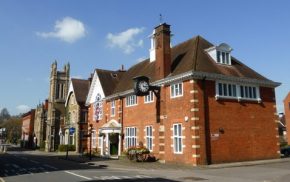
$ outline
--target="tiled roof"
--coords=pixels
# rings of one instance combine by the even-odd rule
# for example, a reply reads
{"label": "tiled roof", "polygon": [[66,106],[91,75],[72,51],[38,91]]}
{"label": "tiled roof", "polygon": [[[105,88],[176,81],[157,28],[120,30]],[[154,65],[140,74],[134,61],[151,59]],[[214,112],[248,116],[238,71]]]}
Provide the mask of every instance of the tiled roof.
{"label": "tiled roof", "polygon": [[71,79],[74,90],[74,92],[76,100],[79,104],[84,103],[85,103],[89,88],[89,82],[88,80],[78,79],[73,78]]}
{"label": "tiled roof", "polygon": [[[232,66],[218,64],[211,58],[205,50],[213,46],[212,44],[200,36],[192,38],[175,46],[171,49],[171,73],[167,77],[178,75],[189,71],[193,71],[217,74],[242,78],[256,79],[257,80],[271,82],[271,81],[261,75],[245,65],[236,59],[237,58],[232,57]],[[114,91],[109,94],[114,94],[128,90],[133,89],[133,79],[134,77],[143,75],[149,77],[151,82],[156,81],[154,71],[155,61],[151,62],[147,59],[143,61],[132,66],[128,71],[123,74]]]}
{"label": "tiled roof", "polygon": [[113,71],[100,69],[96,69],[96,71],[100,80],[105,96],[112,95],[117,85],[120,81],[125,72],[123,71]]}

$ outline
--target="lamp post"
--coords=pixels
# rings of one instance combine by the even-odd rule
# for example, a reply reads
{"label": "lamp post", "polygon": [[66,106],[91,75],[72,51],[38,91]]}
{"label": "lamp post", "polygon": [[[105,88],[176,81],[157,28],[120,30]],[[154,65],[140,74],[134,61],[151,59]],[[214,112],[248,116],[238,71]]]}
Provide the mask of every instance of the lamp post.
{"label": "lamp post", "polygon": [[68,138],[66,148],[66,159],[68,159],[68,148],[70,147],[68,147],[70,140],[70,125],[69,127],[68,136],[67,140]]}

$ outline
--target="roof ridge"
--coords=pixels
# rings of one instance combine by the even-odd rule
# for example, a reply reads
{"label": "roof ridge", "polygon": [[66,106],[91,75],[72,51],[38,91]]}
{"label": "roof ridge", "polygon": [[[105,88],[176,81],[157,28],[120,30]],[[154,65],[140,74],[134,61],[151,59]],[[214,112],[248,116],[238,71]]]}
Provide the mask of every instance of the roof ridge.
{"label": "roof ridge", "polygon": [[117,71],[105,69],[97,68],[94,70],[98,71],[102,71],[111,72],[117,72],[118,70]]}
{"label": "roof ridge", "polygon": [[75,78],[71,78],[71,80],[75,80],[84,81],[89,81],[87,79]]}
{"label": "roof ridge", "polygon": [[173,49],[186,43],[196,39],[196,38],[200,36],[198,34],[197,36],[193,36],[193,37],[188,39],[173,46],[171,49]]}
{"label": "roof ridge", "polygon": [[199,34],[196,38],[195,48],[194,61],[193,59],[194,63],[193,67],[194,65],[193,70],[194,71],[196,71],[197,61],[198,54],[199,42],[200,37]]}

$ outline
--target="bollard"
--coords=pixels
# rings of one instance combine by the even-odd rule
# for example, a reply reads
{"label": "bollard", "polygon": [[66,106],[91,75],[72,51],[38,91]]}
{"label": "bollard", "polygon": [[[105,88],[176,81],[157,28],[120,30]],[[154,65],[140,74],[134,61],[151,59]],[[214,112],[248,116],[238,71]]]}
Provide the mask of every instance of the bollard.
{"label": "bollard", "polygon": [[3,147],[4,146],[0,145],[0,153],[4,152],[3,151]]}
{"label": "bollard", "polygon": [[4,145],[3,153],[6,153],[7,149],[7,145]]}

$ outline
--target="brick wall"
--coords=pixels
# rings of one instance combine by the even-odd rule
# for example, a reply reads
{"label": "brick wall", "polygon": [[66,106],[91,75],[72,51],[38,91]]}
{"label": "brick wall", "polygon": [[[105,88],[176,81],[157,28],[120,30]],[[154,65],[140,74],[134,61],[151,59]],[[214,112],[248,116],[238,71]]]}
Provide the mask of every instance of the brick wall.
{"label": "brick wall", "polygon": [[289,128],[290,124],[290,91],[286,97],[285,96],[284,103],[285,118],[286,122],[287,136],[287,141],[289,145],[290,143],[290,126]]}
{"label": "brick wall", "polygon": [[[211,81],[206,81],[207,109],[207,117],[209,120],[209,130],[210,138],[209,142],[211,163],[216,163],[240,161],[274,158],[278,157],[277,151],[279,150],[277,123],[276,124],[277,117],[275,103],[275,94],[274,89],[268,88],[260,87],[260,93],[262,101],[261,103],[257,103],[257,101],[242,101],[223,99],[215,100],[215,82]],[[202,88],[202,84],[200,80],[198,84],[200,88]],[[221,132],[223,129],[224,133]]]}
{"label": "brick wall", "polygon": [[[126,107],[126,98],[123,98],[123,121],[123,130],[125,134],[125,127],[137,127],[137,144],[142,141],[146,145],[145,134],[145,127],[149,125],[153,126],[153,154],[162,161],[167,162],[181,163],[193,165],[202,165],[210,163],[216,163],[240,161],[274,158],[278,157],[277,150],[278,152],[277,124],[275,121],[277,118],[275,104],[275,94],[273,88],[260,88],[262,102],[252,101],[243,101],[219,99],[215,99],[215,81],[205,81],[204,85],[202,80],[188,80],[183,82],[183,97],[170,98],[170,85],[163,86],[166,109],[163,119],[158,122],[156,112],[156,96],[153,103],[144,103],[144,97],[138,97],[136,106]],[[110,101],[105,102],[103,108],[104,113],[102,121],[96,122],[91,122],[93,120],[92,105],[89,110],[89,121],[92,123],[94,128],[98,128],[112,119],[120,121],[122,114],[120,109],[122,101],[118,99],[116,102],[116,113],[114,117],[111,117],[111,106]],[[183,146],[181,154],[175,154],[173,150],[173,125],[178,123],[182,124],[182,135],[184,136],[182,142]],[[202,89],[206,90],[205,94]],[[220,133],[223,129],[224,133]],[[123,139],[123,146],[125,144]]]}

